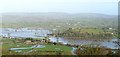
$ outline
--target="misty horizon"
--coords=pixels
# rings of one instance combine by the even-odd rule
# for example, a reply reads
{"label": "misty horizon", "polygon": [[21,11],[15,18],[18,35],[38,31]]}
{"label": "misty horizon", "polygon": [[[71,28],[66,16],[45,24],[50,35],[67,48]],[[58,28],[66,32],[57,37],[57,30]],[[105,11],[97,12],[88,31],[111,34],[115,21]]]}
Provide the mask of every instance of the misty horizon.
{"label": "misty horizon", "polygon": [[50,0],[43,0],[45,1],[41,0],[32,0],[28,1],[30,0],[24,0],[26,1],[22,0],[18,1],[14,0],[8,1],[10,0],[3,0],[5,1],[1,1],[0,5],[1,9],[0,8],[0,13],[19,12],[38,12],[36,13],[43,12],[63,12],[72,14],[81,13],[97,13],[111,15],[118,15],[118,1],[120,0],[105,0],[107,1],[101,0],[96,0],[98,1],[94,0],[83,0],[85,1],[77,0],[64,0],[66,1],[62,0],[58,1],[54,0],[48,1]]}

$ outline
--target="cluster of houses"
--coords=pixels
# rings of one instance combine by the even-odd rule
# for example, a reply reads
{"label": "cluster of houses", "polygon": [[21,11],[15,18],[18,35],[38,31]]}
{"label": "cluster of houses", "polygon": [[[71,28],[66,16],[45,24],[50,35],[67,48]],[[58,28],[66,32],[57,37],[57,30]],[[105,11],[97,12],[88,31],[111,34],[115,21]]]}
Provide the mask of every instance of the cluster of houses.
{"label": "cluster of houses", "polygon": [[50,42],[50,39],[44,39],[46,38],[42,39],[39,39],[27,40],[24,41],[25,44],[46,44]]}

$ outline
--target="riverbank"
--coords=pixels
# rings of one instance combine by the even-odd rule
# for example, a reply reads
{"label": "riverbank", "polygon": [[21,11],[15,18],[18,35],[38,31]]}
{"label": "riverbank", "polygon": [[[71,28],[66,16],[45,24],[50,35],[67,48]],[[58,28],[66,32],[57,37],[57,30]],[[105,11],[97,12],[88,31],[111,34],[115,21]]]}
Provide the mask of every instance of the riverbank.
{"label": "riverbank", "polygon": [[83,40],[96,41],[106,41],[106,40],[110,41],[112,39],[118,39],[116,38],[86,38],[74,37],[60,37],[63,38],[76,40],[80,40],[78,39]]}

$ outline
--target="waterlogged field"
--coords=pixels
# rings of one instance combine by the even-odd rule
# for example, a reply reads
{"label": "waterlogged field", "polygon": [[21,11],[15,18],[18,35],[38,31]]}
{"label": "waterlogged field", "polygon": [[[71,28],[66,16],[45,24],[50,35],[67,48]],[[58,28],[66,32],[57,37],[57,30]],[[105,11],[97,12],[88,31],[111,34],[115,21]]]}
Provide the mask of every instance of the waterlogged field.
{"label": "waterlogged field", "polygon": [[36,48],[23,50],[19,50],[22,52],[17,52],[17,50],[10,51],[10,48],[18,48],[27,47],[29,48],[34,45],[29,45],[22,43],[17,43],[12,41],[16,39],[2,39],[3,43],[2,48],[3,46],[2,50],[2,52],[3,50],[2,55],[55,55],[61,53],[59,54],[66,55],[72,55],[72,51],[71,53],[72,47],[58,45],[48,44],[41,44],[45,46],[44,48]]}

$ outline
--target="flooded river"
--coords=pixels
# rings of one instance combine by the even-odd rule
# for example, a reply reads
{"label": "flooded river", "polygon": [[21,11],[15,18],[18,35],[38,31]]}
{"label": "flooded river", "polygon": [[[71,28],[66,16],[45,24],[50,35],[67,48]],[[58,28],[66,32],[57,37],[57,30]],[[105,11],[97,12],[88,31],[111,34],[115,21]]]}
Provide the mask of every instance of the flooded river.
{"label": "flooded river", "polygon": [[[4,28],[0,28],[0,33],[1,31],[0,36],[9,37],[15,38],[19,37],[24,38],[30,37],[31,38],[35,38],[44,37],[48,35],[46,34],[52,34],[52,32],[51,31],[42,29],[38,30],[33,30],[26,28],[16,29],[6,28],[2,29]],[[110,40],[98,41],[87,40],[81,39],[83,40],[79,39],[71,39],[59,37],[58,39],[60,43],[61,42],[64,44],[74,44],[78,45],[89,44],[99,44],[99,45],[107,47],[107,48],[116,49],[118,48],[117,44],[113,43],[113,41],[117,41],[117,38],[109,39]],[[50,37],[49,39],[53,42],[57,42],[57,38],[55,37]]]}
{"label": "flooded river", "polygon": [[[61,37],[58,38],[60,43],[61,41],[63,44],[67,44],[80,45],[87,44],[85,45],[90,44],[95,44],[109,48],[114,49],[118,49],[118,47],[116,43],[113,43],[113,41],[117,41],[119,39],[116,38],[107,40],[107,39],[103,41],[97,41],[87,40],[81,39],[83,40],[79,39],[73,39],[75,40],[66,38],[59,38]],[[51,37],[50,40],[54,42],[57,42],[57,38],[53,37]]]}

